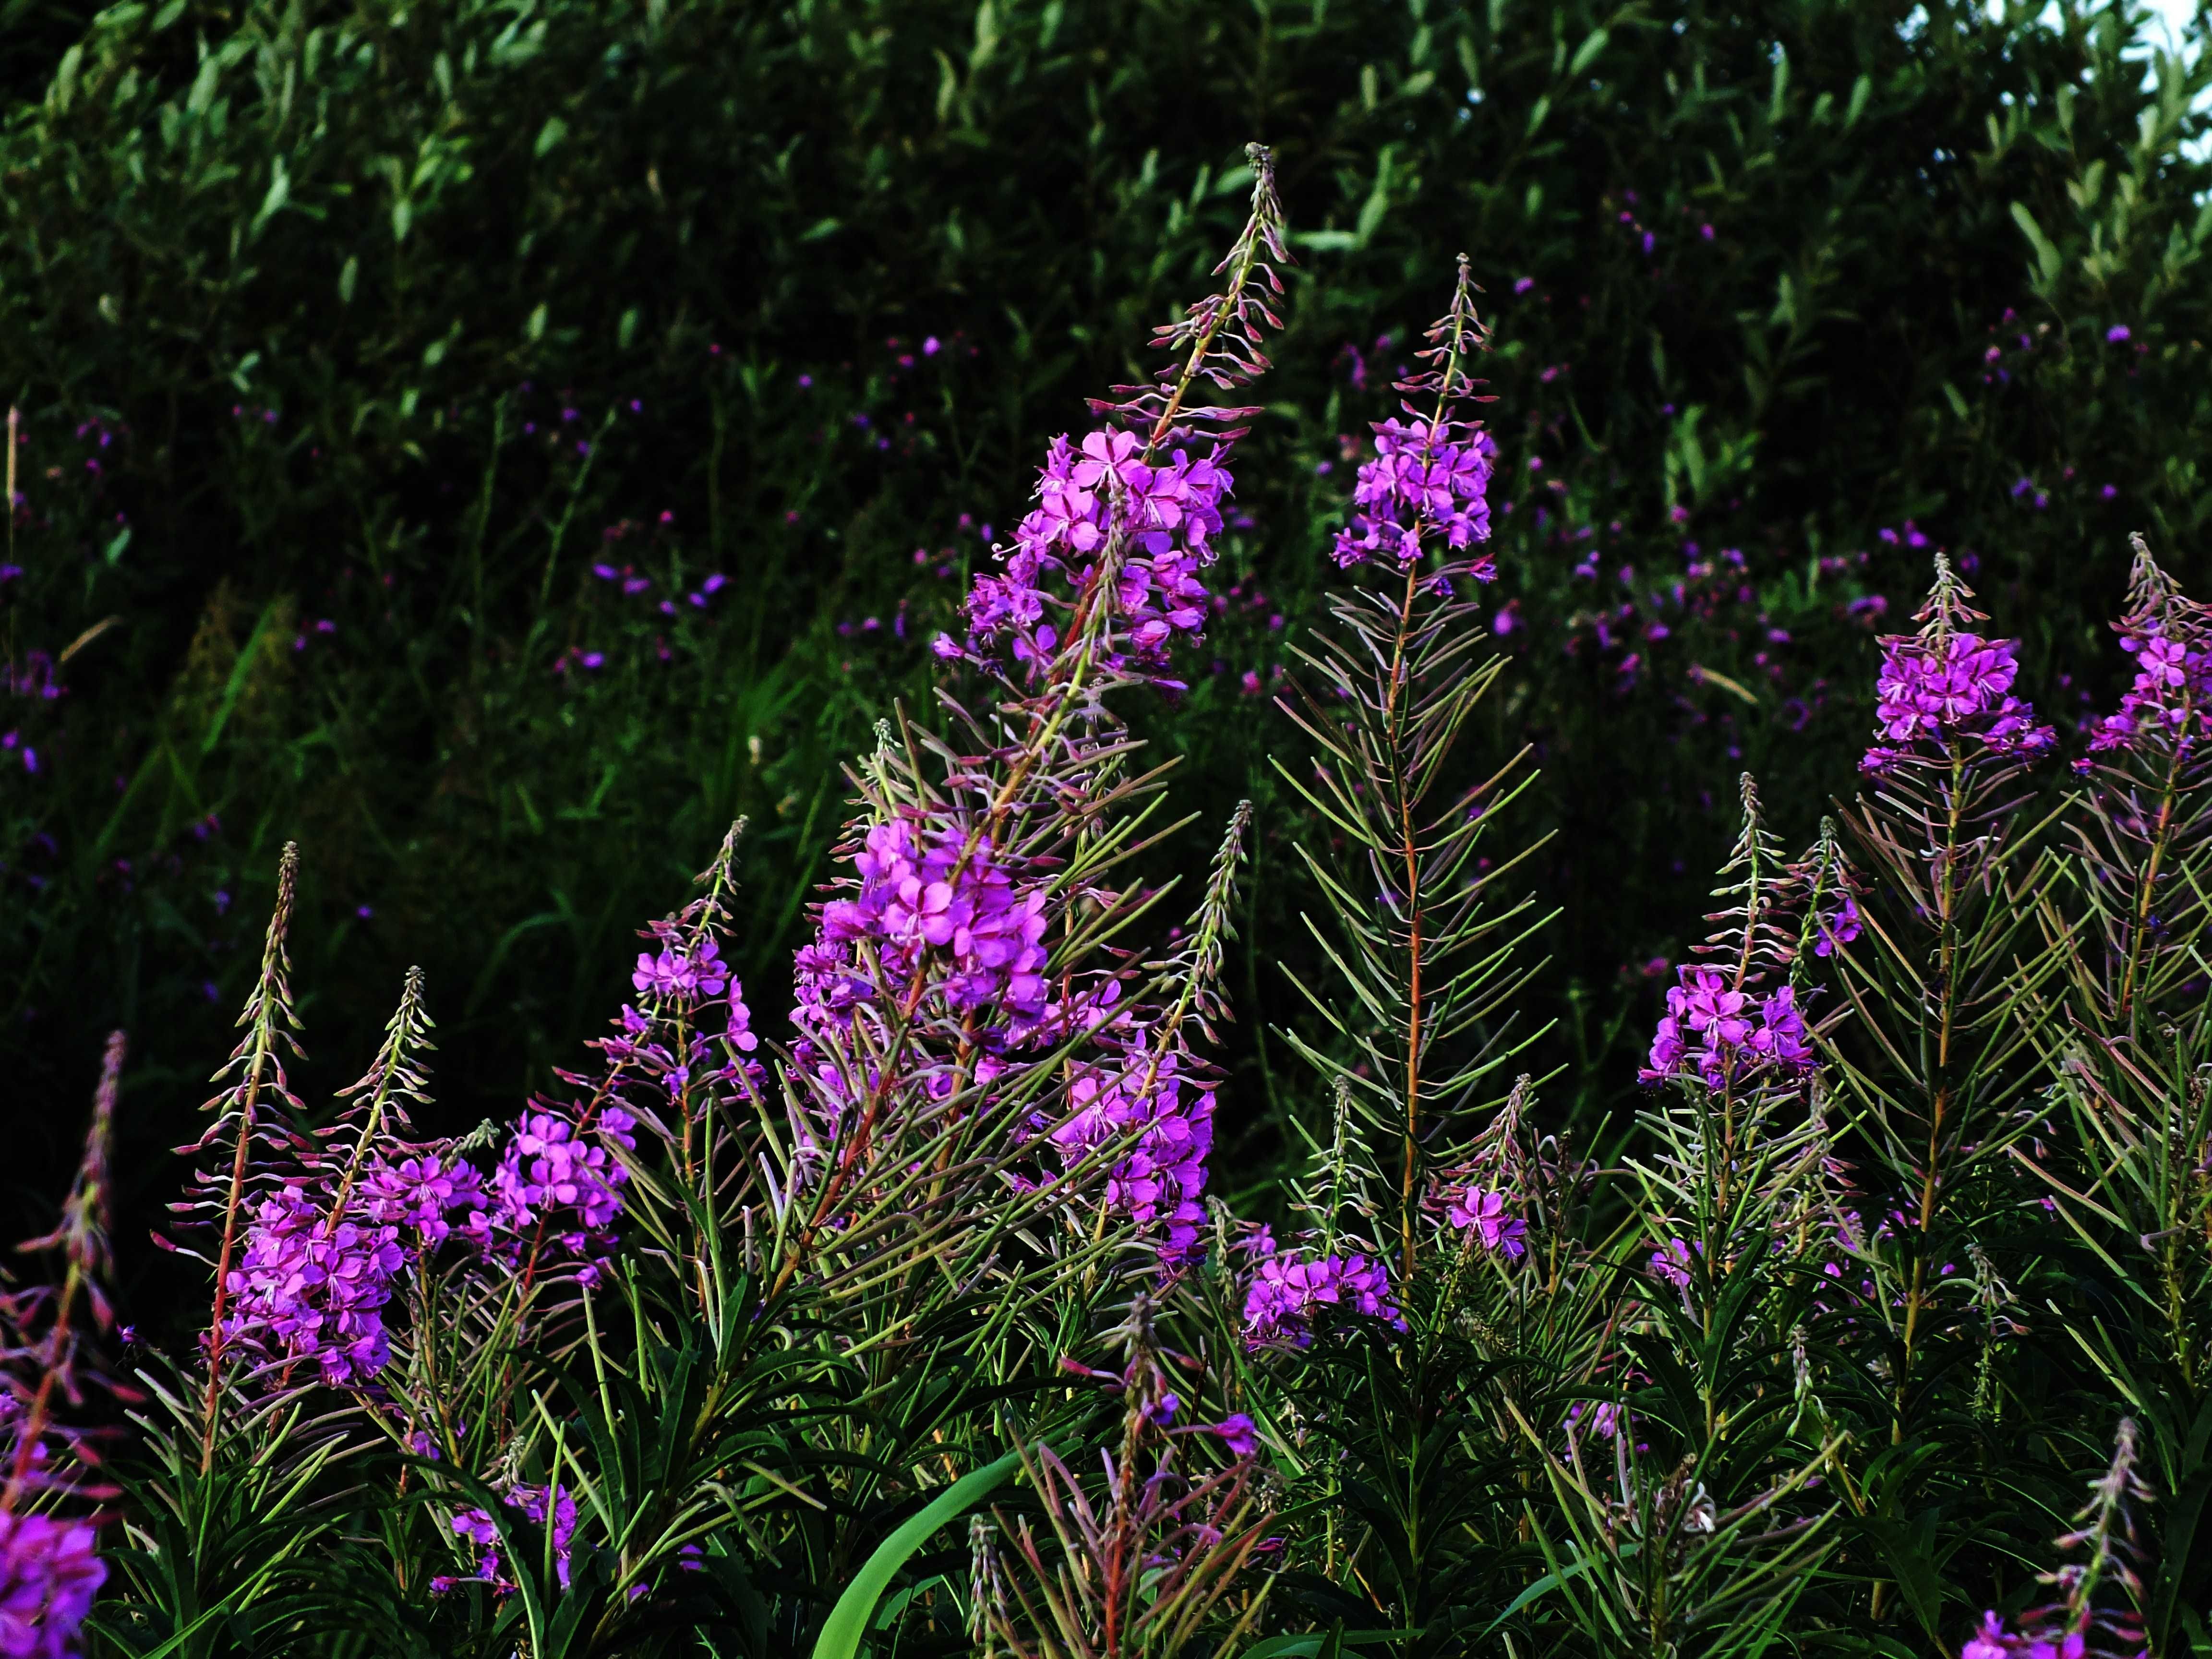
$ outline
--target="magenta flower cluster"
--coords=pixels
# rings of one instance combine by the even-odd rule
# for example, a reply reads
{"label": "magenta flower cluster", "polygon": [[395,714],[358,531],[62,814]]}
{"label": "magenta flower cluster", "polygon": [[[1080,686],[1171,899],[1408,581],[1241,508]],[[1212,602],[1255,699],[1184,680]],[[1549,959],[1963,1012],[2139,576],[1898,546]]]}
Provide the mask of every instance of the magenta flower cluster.
{"label": "magenta flower cluster", "polygon": [[2154,732],[2171,739],[2182,736],[2192,714],[2201,715],[2212,695],[2212,652],[2204,638],[2179,638],[2161,629],[2150,629],[2122,637],[2122,647],[2135,657],[2139,669],[2130,690],[2123,695],[2118,711],[2104,718],[2091,734],[2089,748],[2101,751],[2132,748]]}
{"label": "magenta flower cluster", "polygon": [[361,1200],[367,1213],[379,1225],[408,1230],[418,1249],[435,1249],[452,1235],[457,1219],[467,1238],[480,1237],[486,1200],[479,1172],[455,1153],[420,1148],[393,1161],[381,1156],[373,1159],[360,1184]]}
{"label": "magenta flower cluster", "polygon": [[[1356,511],[1352,526],[1337,532],[1332,554],[1340,568],[1387,556],[1407,568],[1420,558],[1425,539],[1441,531],[1445,545],[1455,552],[1488,539],[1491,531],[1486,491],[1493,468],[1497,446],[1487,433],[1475,428],[1462,439],[1458,422],[1401,422],[1395,417],[1374,424],[1376,456],[1359,467],[1354,494]],[[1485,555],[1474,572],[1479,580],[1489,580],[1495,571]]]}
{"label": "magenta flower cluster", "polygon": [[1874,775],[1887,772],[1907,759],[1927,759],[1952,754],[1962,742],[1972,741],[1993,755],[2034,755],[2050,748],[2056,739],[2051,726],[2035,724],[2033,708],[2010,694],[2017,672],[2017,641],[1988,641],[1975,634],[1940,630],[1922,635],[1887,636],[1876,690],[1881,743],[1867,750],[1861,769]]}
{"label": "magenta flower cluster", "polygon": [[1695,964],[1680,969],[1680,983],[1667,993],[1667,1012],[1659,1023],[1641,1080],[1650,1085],[1674,1078],[1693,1079],[1716,1090],[1759,1067],[1802,1068],[1814,1058],[1806,1028],[1792,988],[1785,986],[1763,997],[1733,987],[1722,971]]}
{"label": "magenta flower cluster", "polygon": [[599,1108],[588,1129],[542,1102],[524,1111],[492,1175],[484,1228],[492,1253],[514,1265],[526,1260],[573,1262],[578,1283],[596,1284],[613,1244],[612,1224],[623,1208],[620,1191],[629,1177],[608,1143],[632,1150],[635,1120],[626,1109],[609,1103]]}
{"label": "magenta flower cluster", "polygon": [[459,1229],[472,1245],[484,1242],[489,1224],[482,1179],[476,1170],[458,1156],[430,1147],[396,1147],[371,1156],[340,1206],[336,1181],[294,1179],[273,1189],[250,1209],[242,1256],[227,1282],[232,1302],[223,1335],[274,1360],[315,1362],[327,1382],[342,1386],[364,1382],[381,1370],[390,1357],[382,1311],[411,1249],[434,1249]]}
{"label": "magenta flower cluster", "polygon": [[656,949],[638,953],[631,981],[642,1007],[623,1004],[617,1018],[617,1033],[595,1042],[610,1060],[637,1070],[678,1115],[696,1089],[733,1088],[749,1097],[757,1096],[765,1081],[764,1069],[751,1056],[760,1046],[739,981],[730,974],[711,933],[687,940],[679,924],[661,921],[650,929]]}
{"label": "magenta flower cluster", "polygon": [[[928,951],[943,951],[951,970],[935,987],[951,1011],[962,1013],[996,1005],[1019,1020],[1034,1020],[1043,1012],[1046,995],[1044,933],[1046,893],[1041,884],[1018,884],[989,841],[954,818],[924,827],[901,820],[872,827],[854,863],[861,884],[856,897],[830,902],[823,910],[820,939],[825,947],[872,945],[876,961],[889,981],[909,979]],[[858,971],[866,973],[865,956],[855,949],[847,957]]]}
{"label": "magenta flower cluster", "polygon": [[331,1197],[301,1182],[289,1182],[263,1197],[252,1210],[242,1257],[227,1281],[233,1301],[224,1324],[224,1337],[275,1359],[316,1362],[329,1382],[342,1386],[366,1380],[382,1370],[389,1358],[389,1340],[380,1312],[407,1258],[396,1224],[372,1220],[349,1204],[343,1214],[332,1215]]}
{"label": "magenta flower cluster", "polygon": [[1318,1255],[1270,1251],[1256,1261],[1242,1314],[1246,1340],[1253,1347],[1283,1345],[1303,1348],[1311,1344],[1313,1310],[1325,1306],[1389,1322],[1402,1329],[1404,1322],[1391,1295],[1387,1267],[1379,1258],[1358,1253]]}
{"label": "magenta flower cluster", "polygon": [[726,987],[730,976],[720,957],[719,944],[709,936],[688,952],[664,924],[655,931],[659,950],[638,953],[632,977],[634,988],[643,996],[666,1002],[688,1004],[702,998],[717,998]]}
{"label": "magenta flower cluster", "polygon": [[0,1512],[0,1659],[62,1659],[78,1651],[76,1638],[108,1570],[96,1554],[97,1534],[94,1526],[45,1515]]}
{"label": "magenta flower cluster", "polygon": [[1128,537],[1114,594],[1116,610],[1105,655],[1108,667],[1178,690],[1182,684],[1166,678],[1170,651],[1176,636],[1197,637],[1206,617],[1209,596],[1197,574],[1216,556],[1212,538],[1222,528],[1220,504],[1233,485],[1220,447],[1196,459],[1180,448],[1164,463],[1154,462],[1131,433],[1108,428],[1091,432],[1076,447],[1065,434],[1054,439],[1039,477],[1038,506],[1024,517],[1004,559],[1004,574],[976,577],[965,604],[969,637],[966,646],[941,635],[933,647],[941,657],[986,661],[1003,645],[1015,667],[1034,675],[1064,644],[1070,602],[1063,589],[1079,589],[1119,529]]}
{"label": "magenta flower cluster", "polygon": [[1049,1133],[1064,1161],[1071,1165],[1100,1146],[1115,1144],[1134,1133],[1136,1143],[1110,1170],[1106,1201],[1109,1212],[1124,1216],[1155,1244],[1160,1259],[1171,1266],[1187,1261],[1198,1251],[1215,1103],[1212,1090],[1192,1086],[1179,1075],[1181,1057],[1175,1047],[1156,1051],[1151,1031],[1138,1024],[1121,1036],[1122,1052],[1112,1063],[1084,1065],[1071,1090],[1074,1110]]}
{"label": "magenta flower cluster", "polygon": [[1509,1213],[1509,1198],[1505,1193],[1471,1187],[1448,1195],[1447,1219],[1452,1227],[1479,1240],[1484,1249],[1516,1259],[1526,1254],[1526,1220]]}
{"label": "magenta flower cluster", "polygon": [[853,863],[858,888],[823,905],[815,939],[797,953],[794,1059],[817,1079],[828,1100],[841,1100],[848,1085],[827,1054],[850,1048],[855,1024],[866,1010],[878,1035],[909,997],[918,993],[933,1005],[926,1012],[998,1018],[978,1038],[987,1054],[1002,1054],[1034,1033],[1047,1012],[1046,889],[1041,882],[1018,882],[986,836],[974,835],[958,815],[949,813],[932,823],[900,819],[871,827]]}

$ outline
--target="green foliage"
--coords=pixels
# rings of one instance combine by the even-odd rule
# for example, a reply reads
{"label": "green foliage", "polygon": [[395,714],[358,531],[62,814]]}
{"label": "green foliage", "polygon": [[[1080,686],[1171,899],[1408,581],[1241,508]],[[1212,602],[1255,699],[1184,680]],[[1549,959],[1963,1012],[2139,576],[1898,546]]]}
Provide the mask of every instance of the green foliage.
{"label": "green foliage", "polygon": [[[0,379],[26,414],[1,584],[13,744],[0,754],[6,1060],[24,1098],[46,1099],[125,1023],[141,1034],[122,1162],[143,1194],[189,1121],[214,1010],[255,988],[234,1082],[209,1144],[245,1164],[264,1087],[329,1125],[337,1074],[276,1066],[288,917],[334,1054],[380,1053],[354,1109],[418,1098],[425,1021],[374,1025],[366,986],[436,1011],[446,1068],[434,1126],[506,1115],[619,999],[629,928],[749,814],[763,830],[711,872],[718,923],[764,1015],[775,1012],[811,884],[856,790],[875,819],[938,802],[952,750],[903,720],[841,773],[893,703],[934,682],[923,642],[1024,505],[1021,469],[1221,245],[1252,180],[1238,147],[1277,145],[1302,264],[1268,396],[1240,459],[1219,605],[1180,705],[1139,716],[1211,823],[1243,799],[1180,953],[1127,970],[1206,1030],[1241,988],[1216,1186],[1259,1200],[1291,1187],[1292,1148],[1316,1152],[1291,1209],[1321,1251],[1389,1255],[1397,1321],[1322,1316],[1286,1357],[1244,1342],[1250,1245],[1224,1212],[1214,1250],[1133,1348],[1256,1423],[1281,1489],[1197,1477],[1235,1545],[1188,1623],[1161,1620],[1158,1646],[1445,1653],[1894,1653],[1954,1647],[1971,1610],[2025,1604],[2119,1411],[2133,1423],[2075,1537],[2142,1567],[2139,1596],[2161,1652],[2202,1652],[2211,1548],[2201,777],[2131,775],[2129,794],[2040,788],[2001,770],[1884,782],[1785,866],[1747,798],[1706,958],[1819,991],[1817,1084],[1678,1084],[1626,1113],[1651,988],[1727,842],[1713,780],[1756,768],[1767,823],[1802,843],[1865,732],[1871,635],[1949,550],[2027,642],[2025,681],[2079,687],[2086,707],[2117,672],[2099,624],[2130,526],[2187,549],[2211,500],[2202,340],[2207,67],[2134,57],[2142,20],[2125,8],[810,0],[113,6],[93,18],[14,3],[0,123]],[[146,1370],[153,1455],[130,1467],[117,1581],[94,1630],[116,1651],[769,1655],[820,1637],[857,1581],[891,1589],[840,1640],[956,1651],[1042,1621],[993,1601],[996,1554],[963,1583],[936,1523],[1010,1446],[1030,1455],[1018,1528],[1038,1606],[1085,1629],[1094,1595],[1077,1564],[1212,1525],[1130,1491],[1128,1448],[1166,1443],[1121,1373],[1121,1410],[1057,1370],[1123,1300],[1108,1268],[1120,1241],[1071,1227],[981,1133],[933,1139],[924,1111],[795,1211],[791,1092],[686,1104],[631,1173],[644,1244],[573,1300],[457,1272],[415,1280],[387,1395],[317,1414],[215,1364]],[[1496,327],[1496,586],[1424,619],[1416,583],[1329,602],[1322,552],[1437,273],[1465,246]],[[1154,775],[1101,766],[1121,825],[1050,853],[1093,882],[1143,842]],[[1557,965],[1540,978],[1510,950],[1525,913],[1479,908],[1492,881],[1534,888]],[[1437,1214],[1449,1194],[1511,1190],[1524,1254]],[[568,1583],[550,1527],[499,1501],[522,1483],[574,1494],[580,1539]],[[249,945],[276,847],[306,849],[257,974]],[[1158,890],[1115,891],[1056,950],[1102,951]],[[457,1514],[481,1510],[514,1589],[467,1583]],[[1283,1553],[1265,1607],[1231,1582],[1279,1513]],[[1864,896],[1867,931],[1808,959],[1827,897]],[[1301,739],[1260,695],[1307,671],[1322,677]],[[1466,817],[1460,791],[1526,744],[1537,781],[1493,783]],[[1067,1080],[1040,1065],[1004,1120],[1049,1112]],[[1123,1424],[1104,1483],[1045,1443],[1098,1444]],[[1475,1099],[1508,1057],[1562,1073]],[[2181,603],[2146,564],[2136,603]]]}

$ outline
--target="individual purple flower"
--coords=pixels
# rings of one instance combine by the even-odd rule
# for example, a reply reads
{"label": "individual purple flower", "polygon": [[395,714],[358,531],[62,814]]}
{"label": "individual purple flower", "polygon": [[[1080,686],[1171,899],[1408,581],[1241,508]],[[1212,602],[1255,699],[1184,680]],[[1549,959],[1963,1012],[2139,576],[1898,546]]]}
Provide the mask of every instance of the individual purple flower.
{"label": "individual purple flower", "polygon": [[1650,1272],[1678,1289],[1686,1288],[1691,1281],[1695,1254],[1701,1254],[1701,1246],[1676,1238],[1666,1240],[1650,1259]]}
{"label": "individual purple flower", "polygon": [[1960,1659],[2012,1659],[2012,1639],[1999,1615],[1993,1611],[1987,1611],[1977,1632],[1962,1648]]}
{"label": "individual purple flower", "polygon": [[1817,934],[1814,948],[1815,955],[1828,957],[1858,937],[1861,931],[1861,915],[1853,896],[1847,890],[1839,893],[1835,907],[1820,915],[1817,924]]}
{"label": "individual purple flower", "polygon": [[1255,1420],[1247,1413],[1236,1412],[1212,1427],[1212,1432],[1220,1437],[1232,1455],[1242,1458],[1252,1457],[1258,1454],[1261,1445]]}
{"label": "individual purple flower", "polygon": [[1504,1193],[1469,1188],[1451,1195],[1447,1213],[1450,1225],[1462,1231],[1472,1231],[1486,1249],[1516,1259],[1526,1254],[1526,1221],[1507,1213],[1508,1199]]}
{"label": "individual purple flower", "polygon": [[0,1654],[6,1659],[62,1659],[82,1652],[78,1637],[94,1596],[108,1573],[96,1553],[96,1531],[91,1525],[38,1514],[0,1513]]}
{"label": "individual purple flower", "polygon": [[1620,1407],[1610,1401],[1589,1402],[1578,1401],[1571,1404],[1565,1419],[1565,1425],[1571,1437],[1579,1431],[1582,1420],[1587,1409],[1591,1428],[1601,1437],[1611,1440],[1618,1432],[1620,1415]]}

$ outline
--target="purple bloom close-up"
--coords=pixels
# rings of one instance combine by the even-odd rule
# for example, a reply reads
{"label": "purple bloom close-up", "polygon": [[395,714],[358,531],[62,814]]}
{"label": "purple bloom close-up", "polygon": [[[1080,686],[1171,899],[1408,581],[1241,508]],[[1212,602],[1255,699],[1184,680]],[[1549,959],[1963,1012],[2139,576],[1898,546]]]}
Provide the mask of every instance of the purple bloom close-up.
{"label": "purple bloom close-up", "polygon": [[96,1532],[91,1525],[41,1515],[0,1514],[0,1659],[61,1659],[81,1651],[77,1638],[95,1595],[107,1576],[107,1568],[96,1553]]}

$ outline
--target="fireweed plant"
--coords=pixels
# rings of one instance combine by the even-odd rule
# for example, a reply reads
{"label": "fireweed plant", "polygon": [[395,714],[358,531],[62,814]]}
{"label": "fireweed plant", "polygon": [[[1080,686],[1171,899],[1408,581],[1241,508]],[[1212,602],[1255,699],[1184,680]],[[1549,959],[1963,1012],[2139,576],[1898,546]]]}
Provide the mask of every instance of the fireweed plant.
{"label": "fireweed plant", "polygon": [[1335,971],[1285,1032],[1329,1098],[1283,1213],[1242,1219],[1209,1187],[1223,957],[1253,814],[1238,810],[1181,926],[1134,861],[1165,834],[1164,776],[1122,722],[1133,698],[1180,690],[1176,654],[1212,611],[1206,574],[1285,252],[1268,155],[1255,146],[1251,216],[1206,297],[1158,337],[1170,363],[1050,447],[1030,513],[968,595],[932,724],[898,710],[850,774],[855,805],[799,953],[788,1038],[761,1035],[733,974],[735,827],[688,905],[643,931],[624,1001],[592,1059],[506,1125],[430,1138],[431,988],[411,973],[368,1069],[326,1109],[299,1099],[288,941],[299,860],[286,849],[260,966],[167,1242],[207,1264],[209,1308],[196,1344],[162,1354],[110,1329],[105,1214],[124,1047],[111,1043],[79,1182],[44,1249],[61,1273],[5,1300],[0,1654],[519,1654],[981,1652],[1051,1659],[1210,1653],[1748,1656],[1778,1650],[2010,1659],[2204,1654],[2212,1556],[2212,1033],[2207,1030],[2212,610],[2182,595],[2139,539],[2118,639],[2137,672],[2121,705],[2067,743],[2016,686],[2017,657],[1943,558],[1915,630],[1881,641],[1878,723],[1855,793],[1790,857],[1748,779],[1707,935],[1665,993],[1634,1121],[1572,1133],[1549,1120],[1514,1015],[1540,926],[1494,839],[1528,772],[1484,756],[1491,443],[1470,366],[1487,343],[1467,260],[1393,416],[1377,424],[1331,559],[1342,586],[1286,696],[1283,775],[1306,803],[1315,936]]}

